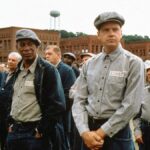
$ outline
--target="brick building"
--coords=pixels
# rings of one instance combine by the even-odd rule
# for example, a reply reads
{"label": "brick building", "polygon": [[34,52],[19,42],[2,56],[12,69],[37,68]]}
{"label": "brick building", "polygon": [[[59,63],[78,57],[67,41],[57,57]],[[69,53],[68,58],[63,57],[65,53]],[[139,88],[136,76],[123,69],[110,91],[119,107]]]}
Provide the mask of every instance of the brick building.
{"label": "brick building", "polygon": [[[17,30],[22,29],[24,28],[18,27],[8,27],[6,28],[0,28],[0,62],[6,62],[7,60],[8,53],[10,53],[12,51],[16,51],[16,42],[15,35]],[[51,30],[47,30],[33,29],[29,28],[32,30],[37,34],[40,39],[42,43],[39,49],[39,54],[42,55],[43,55],[43,51],[47,45],[59,45],[60,41],[60,33],[57,31]]]}
{"label": "brick building", "polygon": [[[99,41],[96,35],[86,35],[88,36],[75,37],[71,38],[61,39],[60,44],[60,46],[62,50],[62,52],[72,52],[77,55],[77,56],[79,60],[79,54],[81,54],[83,52],[91,52],[95,54],[99,53],[102,50],[102,46]],[[121,42],[123,47],[131,52],[136,55],[140,57],[144,60],[150,59],[150,41],[142,41],[126,43],[123,39]]]}
{"label": "brick building", "polygon": [[125,48],[127,49],[134,54],[140,57],[144,60],[145,60],[149,59],[150,61],[150,41],[139,41],[137,42],[125,43]]}
{"label": "brick building", "polygon": [[[39,50],[39,54],[43,56],[43,51],[47,45],[57,45],[61,47],[62,53],[67,52],[73,52],[77,57],[79,61],[80,59],[80,54],[84,52],[91,52],[95,54],[99,53],[102,49],[102,46],[99,41],[96,35],[86,35],[78,37],[68,38],[62,39],[60,38],[60,34],[58,31],[54,30],[44,30],[29,28],[32,30],[36,32],[36,33],[39,37],[42,43]],[[22,27],[9,27],[5,28],[0,28],[0,62],[6,62],[7,60],[8,53],[11,51],[15,51],[16,49],[16,43],[15,34],[17,30],[22,29]],[[136,55],[141,57],[144,60],[149,59],[150,61],[150,41],[145,41],[125,43],[123,40],[122,43],[123,47],[124,47]]]}
{"label": "brick building", "polygon": [[102,47],[96,35],[84,35],[86,36],[81,36],[77,37],[67,38],[61,39],[60,43],[60,47],[62,51],[62,53],[66,52],[70,52],[74,53],[77,57],[78,61],[80,59],[79,56],[81,53],[86,52],[91,52],[96,54],[100,52],[102,49]]}

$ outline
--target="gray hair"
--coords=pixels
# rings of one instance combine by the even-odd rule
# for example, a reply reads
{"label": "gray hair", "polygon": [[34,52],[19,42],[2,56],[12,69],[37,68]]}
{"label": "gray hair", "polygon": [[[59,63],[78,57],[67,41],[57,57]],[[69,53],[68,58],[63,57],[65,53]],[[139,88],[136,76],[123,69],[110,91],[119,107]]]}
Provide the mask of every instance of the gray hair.
{"label": "gray hair", "polygon": [[17,52],[10,52],[8,56],[8,57],[13,56],[15,56],[17,58],[18,62],[22,59],[22,56]]}

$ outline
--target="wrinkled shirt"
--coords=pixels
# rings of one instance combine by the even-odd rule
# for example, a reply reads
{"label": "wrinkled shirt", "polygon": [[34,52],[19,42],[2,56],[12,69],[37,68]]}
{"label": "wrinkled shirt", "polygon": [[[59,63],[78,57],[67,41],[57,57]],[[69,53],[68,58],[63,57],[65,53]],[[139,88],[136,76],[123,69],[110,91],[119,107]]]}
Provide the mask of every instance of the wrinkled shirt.
{"label": "wrinkled shirt", "polygon": [[101,127],[107,135],[111,137],[124,127],[125,127],[132,117],[139,111],[143,93],[144,87],[144,70],[143,61],[138,57],[127,51],[119,44],[118,48],[114,51],[108,55],[104,52],[103,52],[88,60],[86,64],[83,67],[77,83],[76,82],[78,88],[76,89],[72,111],[75,122],[80,134],[86,131],[90,131],[88,124],[88,116],[91,116],[96,119],[108,119],[108,121],[101,126]]}
{"label": "wrinkled shirt", "polygon": [[37,63],[37,61],[38,55],[35,60],[31,66],[30,66],[27,71],[23,66],[23,62],[20,68],[21,71],[20,72],[17,79],[16,80],[14,86],[14,93],[12,99],[11,113],[10,113],[13,119],[17,121],[26,122],[37,121],[41,119],[41,115],[42,116],[40,107],[36,98],[35,91],[34,83],[34,79],[35,75],[34,74]]}
{"label": "wrinkled shirt", "polygon": [[133,119],[134,127],[134,132],[135,136],[142,135],[141,126],[141,120],[144,120],[150,122],[150,85],[147,85],[145,88],[143,98],[144,96],[143,102],[142,100],[141,110],[137,116]]}

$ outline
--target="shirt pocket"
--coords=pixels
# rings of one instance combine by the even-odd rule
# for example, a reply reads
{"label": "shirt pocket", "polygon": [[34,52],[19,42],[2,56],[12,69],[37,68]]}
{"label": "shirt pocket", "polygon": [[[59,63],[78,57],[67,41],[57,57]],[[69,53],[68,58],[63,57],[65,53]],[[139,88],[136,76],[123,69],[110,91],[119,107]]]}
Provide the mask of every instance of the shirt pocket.
{"label": "shirt pocket", "polygon": [[108,88],[107,93],[109,98],[110,96],[112,100],[116,100],[116,101],[123,97],[124,93],[125,85],[126,87],[125,78],[123,77],[119,77],[109,76],[107,83],[107,90]]}
{"label": "shirt pocket", "polygon": [[125,77],[121,77],[113,76],[109,76],[108,79],[108,83],[122,85],[122,87],[125,83]]}
{"label": "shirt pocket", "polygon": [[24,84],[24,92],[25,92],[29,94],[35,93],[34,92],[34,85],[33,80],[26,80]]}

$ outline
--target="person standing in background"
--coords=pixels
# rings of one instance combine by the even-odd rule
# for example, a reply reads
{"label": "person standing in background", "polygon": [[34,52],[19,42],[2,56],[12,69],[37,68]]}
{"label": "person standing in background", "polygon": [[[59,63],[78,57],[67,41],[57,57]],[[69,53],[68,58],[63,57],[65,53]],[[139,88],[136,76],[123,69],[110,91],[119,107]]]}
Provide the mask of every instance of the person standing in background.
{"label": "person standing in background", "polygon": [[134,127],[134,131],[135,139],[139,146],[139,150],[150,150],[150,108],[149,110],[150,106],[150,61],[148,60],[146,61],[145,62],[145,77],[146,79],[144,94],[143,96],[144,98],[142,102],[141,107],[139,114],[137,114],[137,115],[133,120]]}
{"label": "person standing in background", "polygon": [[7,109],[8,101],[10,97],[9,97],[12,86],[13,80],[13,76],[17,67],[17,65],[22,58],[20,54],[17,52],[10,52],[8,56],[7,63],[7,69],[8,71],[1,72],[2,78],[3,78],[1,82],[0,97],[0,136],[1,150],[4,150],[6,147],[6,140],[7,132],[6,119],[8,114]]}
{"label": "person standing in background", "polygon": [[76,78],[79,76],[80,72],[78,68],[74,66],[73,65],[74,61],[76,60],[76,56],[72,53],[71,52],[67,52],[63,54],[63,62],[72,67],[73,70],[76,76]]}
{"label": "person standing in background", "polygon": [[[73,100],[69,98],[69,91],[71,87],[74,83],[76,79],[74,72],[71,67],[62,62],[61,57],[61,51],[59,47],[55,45],[50,45],[46,47],[45,52],[45,56],[46,60],[53,64],[58,70],[59,71],[62,83],[65,96],[66,104],[66,110],[63,117],[63,123],[65,131],[66,142],[67,150],[71,150],[70,141],[71,136],[70,138],[71,127],[71,109],[73,101]],[[57,146],[58,144],[58,140],[56,144]]]}

